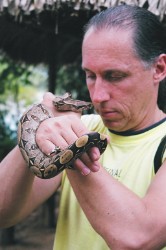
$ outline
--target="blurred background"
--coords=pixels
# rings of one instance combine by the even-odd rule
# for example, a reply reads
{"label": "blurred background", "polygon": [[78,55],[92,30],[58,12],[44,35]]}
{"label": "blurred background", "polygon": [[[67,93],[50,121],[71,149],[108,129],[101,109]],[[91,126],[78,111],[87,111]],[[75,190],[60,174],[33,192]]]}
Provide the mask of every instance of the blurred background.
{"label": "blurred background", "polygon": [[[48,0],[0,0],[0,160],[2,160],[17,143],[17,124],[22,113],[32,104],[40,102],[44,93],[47,91],[60,95],[70,91],[75,98],[89,101],[89,97],[85,82],[84,75],[81,69],[81,46],[84,26],[90,18],[98,12],[112,6],[123,4],[137,5],[151,11],[157,15],[160,21],[166,24],[166,0],[151,1],[145,0],[128,0],[124,1],[116,0],[89,0],[85,1],[79,0]],[[6,229],[0,229],[0,249],[13,250],[34,249],[47,250],[52,249],[58,211],[59,195],[60,189],[59,192],[51,197],[48,201],[31,214],[28,218],[16,226]]]}

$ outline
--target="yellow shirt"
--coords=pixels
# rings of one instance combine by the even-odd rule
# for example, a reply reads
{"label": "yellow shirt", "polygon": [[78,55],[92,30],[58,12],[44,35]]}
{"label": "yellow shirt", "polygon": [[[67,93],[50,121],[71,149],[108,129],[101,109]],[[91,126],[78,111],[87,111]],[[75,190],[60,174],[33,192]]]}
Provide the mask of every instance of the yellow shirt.
{"label": "yellow shirt", "polygon": [[[113,176],[134,192],[141,197],[144,196],[149,185],[154,176],[154,166],[153,162],[155,153],[160,142],[166,133],[166,120],[163,121],[147,129],[138,132],[118,134],[112,133],[103,125],[102,121],[98,115],[84,115],[82,120],[90,130],[110,135],[110,144],[108,145],[106,150],[100,159],[102,166]],[[104,241],[92,228],[79,205],[65,173],[63,174],[61,198],[59,213],[54,246],[54,250],[108,250],[108,247]],[[166,157],[166,153],[165,152],[163,159],[163,161]]]}

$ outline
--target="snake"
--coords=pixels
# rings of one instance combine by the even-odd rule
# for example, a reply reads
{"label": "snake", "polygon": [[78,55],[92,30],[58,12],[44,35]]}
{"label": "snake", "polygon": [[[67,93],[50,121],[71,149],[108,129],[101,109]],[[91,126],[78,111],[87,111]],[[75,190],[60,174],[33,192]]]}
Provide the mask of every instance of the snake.
{"label": "snake", "polygon": [[[27,165],[32,173],[36,176],[43,179],[47,179],[52,178],[59,174],[66,169],[74,169],[73,164],[76,159],[93,147],[97,147],[102,155],[103,151],[104,152],[107,146],[107,141],[106,136],[97,132],[90,132],[81,136],[70,145],[64,149],[60,149],[60,147],[56,146],[55,154],[51,155],[47,155],[42,152],[36,142],[36,133],[39,126],[44,120],[54,117],[51,111],[43,104],[39,103],[31,106],[22,116],[19,121],[18,128],[18,145],[20,149],[22,155]],[[66,111],[81,112],[89,109],[93,107],[92,103],[79,100],[72,99],[71,94],[66,92],[63,96],[55,96],[55,99],[53,100],[53,104],[56,110],[65,112]]]}

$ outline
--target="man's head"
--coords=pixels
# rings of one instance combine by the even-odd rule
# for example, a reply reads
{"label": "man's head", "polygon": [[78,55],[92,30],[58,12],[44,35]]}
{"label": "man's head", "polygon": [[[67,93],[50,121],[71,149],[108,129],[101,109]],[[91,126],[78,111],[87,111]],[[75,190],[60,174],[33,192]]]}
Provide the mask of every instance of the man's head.
{"label": "man's head", "polygon": [[132,30],[133,46],[133,50],[140,58],[143,61],[147,64],[152,64],[159,55],[166,52],[166,33],[164,28],[161,24],[156,16],[150,12],[142,8],[135,6],[135,7],[127,5],[120,5],[106,10],[94,16],[85,27],[85,36],[90,29],[94,29],[94,31],[106,29],[108,31],[114,27],[120,35],[121,30]]}
{"label": "man's head", "polygon": [[149,12],[137,7],[125,6],[120,6],[112,8],[100,13],[91,19],[88,25],[87,25],[82,47],[83,59],[82,65],[86,73],[87,83],[91,98],[97,111],[101,116],[106,126],[113,130],[122,131],[134,129],[135,130],[143,128],[155,122],[154,112],[157,116],[157,99],[159,84],[166,76],[166,62],[164,36],[159,33],[164,30],[155,16]]}

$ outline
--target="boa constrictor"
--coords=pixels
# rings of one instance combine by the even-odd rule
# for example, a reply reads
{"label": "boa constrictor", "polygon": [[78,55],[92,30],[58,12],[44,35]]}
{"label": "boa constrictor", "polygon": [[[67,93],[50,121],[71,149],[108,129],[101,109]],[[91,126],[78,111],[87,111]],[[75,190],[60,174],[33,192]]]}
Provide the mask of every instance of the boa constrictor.
{"label": "boa constrictor", "polygon": [[[48,156],[43,153],[39,148],[36,142],[35,138],[36,132],[41,122],[53,116],[49,109],[45,105],[41,104],[38,104],[31,107],[21,118],[19,122],[18,129],[18,144],[21,152],[27,164],[32,172],[37,176],[41,178],[46,179],[51,178],[57,175],[61,172],[66,168],[73,169],[72,165],[75,159],[79,157],[85,152],[94,146],[99,148],[101,155],[106,148],[107,144],[107,140],[105,136],[100,134],[96,132],[93,132],[83,135],[65,149],[52,156]],[[75,112],[80,112],[88,109],[92,107],[91,103],[78,100],[73,100],[70,94],[67,93],[63,96],[56,96],[53,102],[56,109],[60,111],[64,111],[71,110]]]}

